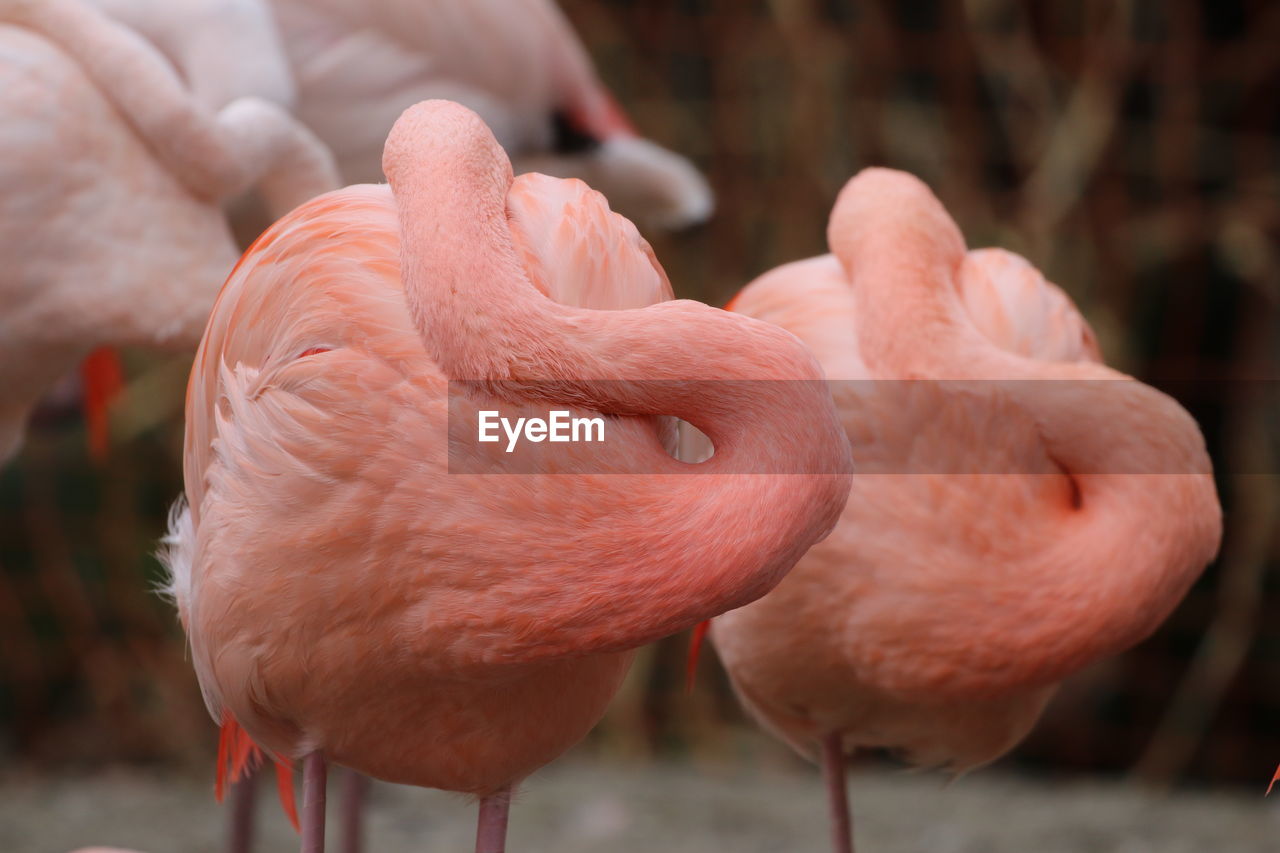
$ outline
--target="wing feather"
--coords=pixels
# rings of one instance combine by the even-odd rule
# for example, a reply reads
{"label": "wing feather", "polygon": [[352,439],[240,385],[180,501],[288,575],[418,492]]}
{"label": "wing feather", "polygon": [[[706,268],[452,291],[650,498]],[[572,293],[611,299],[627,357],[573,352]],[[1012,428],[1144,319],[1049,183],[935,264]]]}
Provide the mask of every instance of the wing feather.
{"label": "wing feather", "polygon": [[517,177],[508,195],[508,210],[513,240],[533,283],[547,296],[565,305],[610,310],[638,308],[674,298],[671,284],[647,241],[629,220],[611,211],[605,197],[579,180],[554,178],[531,172]]}
{"label": "wing feather", "polygon": [[[294,417],[309,396],[321,403],[337,401],[341,395],[328,371],[345,359],[400,362],[393,375],[400,378],[410,363],[427,358],[405,308],[399,274],[398,229],[393,202],[386,187],[361,186],[320,197],[276,223],[246,252],[220,292],[196,358],[188,390],[185,482],[194,523],[198,528],[206,475],[213,460],[216,442],[241,435],[218,423],[233,413],[234,391],[261,403],[282,388],[291,392],[285,409]],[[355,368],[350,375],[353,381],[368,381]],[[245,410],[240,417],[265,417]]]}
{"label": "wing feather", "polygon": [[961,268],[960,285],[963,299],[970,317],[982,332],[996,345],[1026,357],[1048,361],[1075,361],[1086,360],[1102,363],[1094,332],[1066,293],[1045,278],[1036,268],[1020,255],[996,247],[969,251]]}

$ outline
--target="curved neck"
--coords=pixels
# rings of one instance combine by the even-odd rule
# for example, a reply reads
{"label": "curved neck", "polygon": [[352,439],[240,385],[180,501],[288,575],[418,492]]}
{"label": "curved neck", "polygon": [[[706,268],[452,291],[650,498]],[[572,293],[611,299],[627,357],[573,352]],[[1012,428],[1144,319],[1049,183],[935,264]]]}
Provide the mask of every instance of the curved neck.
{"label": "curved neck", "polygon": [[819,422],[832,409],[819,366],[798,339],[777,327],[687,301],[666,302],[635,310],[602,311],[559,305],[534,287],[517,256],[507,223],[506,196],[513,172],[500,149],[489,150],[461,127],[446,135],[396,125],[384,164],[397,202],[402,234],[402,264],[407,300],[429,353],[447,376],[456,381],[483,383],[502,396],[580,404],[618,415],[671,415],[692,422],[716,444],[716,471],[728,470],[728,460],[748,454],[761,461],[753,473],[827,470],[839,444],[833,436],[796,436],[796,418]]}
{"label": "curved neck", "polygon": [[[1024,562],[1018,574],[1036,594],[1016,597],[991,619],[1004,625],[986,632],[1009,646],[1008,671],[1026,673],[1029,681],[1049,682],[1096,657],[1127,647],[1148,634],[1169,612],[1216,551],[1220,535],[1220,513],[1203,439],[1194,420],[1173,399],[1116,371],[1091,362],[1056,363],[1031,360],[995,347],[972,323],[959,297],[958,276],[966,248],[958,229],[926,186],[908,175],[869,169],[850,182],[837,201],[828,238],[848,275],[854,293],[857,338],[872,377],[889,380],[928,379],[963,385],[967,398],[1009,400],[1031,416],[1046,453],[1072,481],[1076,500],[1057,509],[1062,531],[1056,539],[1010,558]],[[955,672],[973,671],[958,662]]]}
{"label": "curved neck", "polygon": [[[589,564],[590,582],[614,590],[610,603],[618,615],[606,629],[582,619],[580,600],[567,601],[562,625],[551,614],[544,624],[566,642],[563,647],[541,635],[536,646],[510,653],[525,658],[573,647],[569,638],[598,650],[616,650],[647,642],[751,600],[771,588],[803,552],[833,526],[849,490],[849,450],[819,367],[798,339],[776,327],[689,302],[667,302],[636,310],[597,311],[560,305],[543,296],[528,278],[515,253],[507,224],[506,196],[513,179],[509,163],[479,118],[455,105],[433,102],[410,109],[394,128],[383,159],[401,219],[404,290],[428,352],[450,379],[483,383],[502,396],[566,403],[619,415],[672,415],[691,422],[710,437],[717,451],[699,475],[674,479],[650,475],[689,473],[690,467],[658,453],[640,464],[652,466],[630,481],[638,506],[680,506],[679,528],[656,529],[651,555],[619,561],[613,536],[601,539],[602,559]],[[773,476],[715,476],[731,471]],[[574,596],[574,580],[568,577],[564,589]]]}
{"label": "curved neck", "polygon": [[32,28],[76,60],[85,73],[120,112],[162,164],[195,195],[206,200],[217,200],[244,188],[243,168],[219,145],[212,119],[197,105],[161,54],[134,31],[116,22],[91,5],[73,0],[22,0],[0,6],[0,19]]}
{"label": "curved neck", "polygon": [[1011,396],[1036,417],[1051,456],[1070,474],[1111,473],[1208,473],[1209,467],[1197,425],[1173,399],[1110,368],[1091,362],[1053,362],[1030,359],[997,347],[972,323],[960,295],[959,278],[966,247],[958,228],[925,185],[909,175],[870,168],[851,181],[838,199],[829,230],[829,240],[848,276],[854,293],[856,332],[864,360],[874,377],[882,379],[927,379],[954,382]]}

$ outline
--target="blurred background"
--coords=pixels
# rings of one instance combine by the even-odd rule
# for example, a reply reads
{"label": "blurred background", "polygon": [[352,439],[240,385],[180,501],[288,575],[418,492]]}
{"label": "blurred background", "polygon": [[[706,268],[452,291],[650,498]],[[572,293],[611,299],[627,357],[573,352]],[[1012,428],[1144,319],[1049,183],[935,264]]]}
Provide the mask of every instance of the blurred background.
{"label": "blurred background", "polygon": [[[1099,773],[1156,788],[1232,786],[1259,797],[1280,758],[1280,618],[1276,379],[1280,370],[1280,3],[1259,0],[561,0],[607,81],[645,136],[691,157],[713,182],[719,206],[711,223],[694,233],[650,236],[679,295],[721,304],[751,278],[785,261],[822,253],[827,215],[840,185],[860,168],[878,163],[912,171],[931,184],[974,246],[997,245],[1021,252],[1073,296],[1096,329],[1109,362],[1178,396],[1200,421],[1214,457],[1228,525],[1222,554],[1163,628],[1142,647],[1069,680],[1031,737],[1001,764],[1007,770],[1050,777]],[[181,403],[188,361],[130,354],[126,395],[114,415],[112,456],[100,466],[89,462],[79,416],[53,399],[35,422],[21,456],[0,473],[0,766],[57,774],[121,764],[195,773],[211,772],[216,733],[205,712],[172,609],[152,593],[160,570],[151,555],[181,481]],[[682,692],[687,636],[642,651],[628,683],[584,750],[607,761],[740,761],[754,767],[798,768],[800,762],[745,721],[709,651],[692,695]]]}

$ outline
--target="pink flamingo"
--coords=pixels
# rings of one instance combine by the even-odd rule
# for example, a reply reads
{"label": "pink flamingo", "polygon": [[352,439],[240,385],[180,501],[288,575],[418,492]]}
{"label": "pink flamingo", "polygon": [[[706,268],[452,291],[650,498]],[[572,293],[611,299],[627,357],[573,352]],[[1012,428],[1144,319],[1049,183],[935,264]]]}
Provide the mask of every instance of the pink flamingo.
{"label": "pink flamingo", "polygon": [[582,179],[606,196],[617,211],[649,227],[678,228],[704,221],[711,213],[714,198],[706,182],[687,160],[640,137],[597,76],[586,50],[553,0],[271,0],[298,91],[297,114],[334,150],[346,181],[381,181],[381,146],[392,123],[406,107],[428,98],[448,98],[475,109],[509,153],[518,172],[531,171]]}
{"label": "pink flamingo", "polygon": [[[16,452],[28,412],[42,393],[96,346],[192,347],[198,341],[218,287],[236,260],[236,250],[218,203],[252,185],[260,186],[274,209],[281,212],[337,184],[332,159],[320,143],[286,113],[260,99],[240,98],[215,117],[202,111],[154,48],[95,10],[73,0],[0,0],[0,112],[0,184],[12,190],[0,197],[0,255],[9,260],[0,277],[0,461]],[[89,400],[102,397],[90,388]]]}
{"label": "pink flamingo", "polygon": [[[280,762],[303,762],[303,849],[322,848],[325,763],[334,762],[377,778],[474,794],[481,798],[477,850],[502,850],[511,786],[585,735],[617,688],[634,648],[763,595],[835,523],[848,491],[849,450],[825,387],[814,381],[821,371],[801,342],[775,326],[684,301],[672,301],[664,273],[636,230],[583,185],[530,174],[515,180],[503,150],[477,115],[451,102],[428,102],[409,109],[391,131],[383,161],[391,186],[355,186],[306,204],[271,228],[243,258],[215,305],[188,387],[185,479],[187,507],[174,518],[166,557],[196,671],[211,713],[227,733],[219,770],[240,771],[257,744]],[[511,459],[499,445],[464,441],[479,409],[544,410],[548,404],[609,414],[608,444],[569,443],[554,459]],[[717,452],[696,477],[664,449],[661,414],[682,418],[709,434]]]}
{"label": "pink flamingo", "polygon": [[581,178],[603,193],[619,211],[653,227],[678,228],[702,222],[712,213],[713,196],[705,180],[686,159],[641,138],[598,78],[589,56],[553,0],[186,0],[88,0],[151,41],[175,64],[205,107],[216,111],[238,96],[255,95],[295,111],[336,153],[345,181],[381,182],[381,147],[392,124],[405,108],[427,98],[446,97],[479,112],[515,161],[518,170]]}
{"label": "pink flamingo", "polygon": [[297,91],[269,0],[84,0],[149,41],[178,71],[196,101],[214,113],[242,97],[258,97],[289,111],[296,105]]}
{"label": "pink flamingo", "polygon": [[710,634],[741,701],[762,724],[808,757],[820,756],[830,792],[835,849],[853,850],[844,776],[846,755],[860,748],[889,748],[916,764],[962,772],[999,758],[1029,731],[1060,680],[1098,658],[1119,652],[1144,638],[1165,618],[1218,549],[1221,515],[1200,431],[1187,412],[1166,396],[1101,364],[1092,333],[1066,296],[1020,257],[996,249],[966,253],[961,233],[925,185],[904,173],[870,168],[849,182],[836,203],[827,235],[834,254],[786,265],[757,279],[736,297],[732,310],[779,324],[807,342],[828,373],[858,466],[848,506],[832,536],[812,549],[772,594],[713,621]]}

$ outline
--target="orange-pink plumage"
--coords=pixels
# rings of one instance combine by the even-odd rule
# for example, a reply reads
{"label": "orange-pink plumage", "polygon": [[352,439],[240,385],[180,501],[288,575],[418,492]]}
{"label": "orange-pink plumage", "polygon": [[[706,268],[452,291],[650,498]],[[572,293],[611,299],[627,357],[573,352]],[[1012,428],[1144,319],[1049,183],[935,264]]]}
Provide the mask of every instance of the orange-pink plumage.
{"label": "orange-pink plumage", "polygon": [[[917,764],[963,771],[996,759],[1027,734],[1059,681],[1097,658],[1120,651],[1146,637],[1169,613],[1218,549],[1221,515],[1200,430],[1174,400],[1101,364],[1094,335],[1066,296],[1019,256],[998,250],[966,251],[959,230],[922,182],[902,173],[870,168],[849,182],[837,202],[827,235],[834,254],[786,265],[757,279],[735,298],[733,310],[778,324],[805,340],[828,374],[858,469],[847,507],[833,535],[813,548],[772,594],[713,621],[710,634],[742,701],[764,725],[807,755],[822,754],[833,785],[841,780],[844,754],[860,748],[890,748]],[[836,823],[837,849],[850,849],[847,828]],[[833,787],[837,821],[845,820],[842,789]]]}
{"label": "orange-pink plumage", "polygon": [[[449,102],[428,102],[409,110],[392,131],[383,160],[391,186],[356,186],[316,199],[275,224],[246,255],[219,295],[193,369],[187,400],[186,509],[175,518],[167,557],[200,684],[215,719],[227,713],[269,754],[313,766],[318,756],[382,779],[495,797],[578,740],[603,712],[637,647],[766,593],[836,520],[848,488],[848,448],[814,360],[797,339],[777,327],[670,298],[668,281],[642,237],[585,185],[532,175],[514,179],[507,159],[476,115]],[[524,411],[552,404],[606,414],[613,436],[607,445],[572,444],[547,463],[491,445],[458,443],[450,428],[482,406]],[[666,416],[683,417],[717,441],[717,455],[696,475],[668,453]]]}

